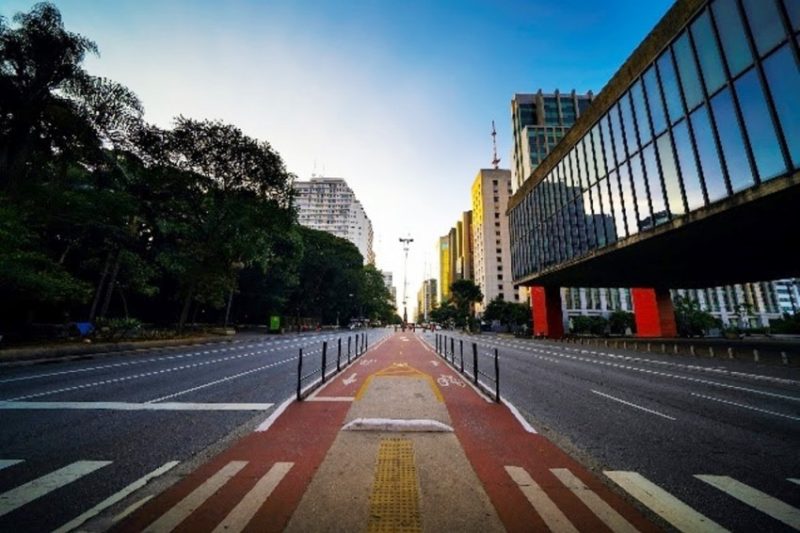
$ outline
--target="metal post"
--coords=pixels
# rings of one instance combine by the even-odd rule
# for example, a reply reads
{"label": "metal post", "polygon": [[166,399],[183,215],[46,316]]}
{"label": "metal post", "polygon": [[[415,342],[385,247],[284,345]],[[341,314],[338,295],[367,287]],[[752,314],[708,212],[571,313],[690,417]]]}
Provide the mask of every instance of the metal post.
{"label": "metal post", "polygon": [[321,368],[322,372],[321,373],[321,377],[322,383],[325,383],[326,376],[325,375],[326,366],[327,352],[327,341],[323,341],[322,351]]}
{"label": "metal post", "polygon": [[340,362],[341,358],[342,348],[341,338],[338,338],[337,343],[337,372],[339,372],[341,368],[340,367]]}
{"label": "metal post", "polygon": [[301,399],[301,387],[302,371],[303,355],[303,351],[302,346],[299,350],[298,365],[297,389],[297,400],[300,401]]}
{"label": "metal post", "polygon": [[[460,358],[463,363],[463,340],[461,339],[459,340],[460,348]],[[455,363],[452,364],[455,365]]]}
{"label": "metal post", "polygon": [[500,397],[499,370],[499,358],[498,349],[495,349],[494,352],[495,380],[495,401],[498,402],[500,401]]}
{"label": "metal post", "polygon": [[364,352],[366,352],[367,348],[368,338],[367,340],[367,335],[366,333],[362,333],[363,338],[362,339],[362,347]]}
{"label": "metal post", "polygon": [[450,341],[450,347],[451,359],[454,365],[454,356],[455,352],[454,347],[454,340],[451,336]]}
{"label": "metal post", "polygon": [[478,345],[474,344],[473,355],[473,379],[476,386],[478,383],[478,357],[477,346]]}
{"label": "metal post", "polygon": [[359,350],[359,336],[357,333],[354,338],[355,338],[354,345],[354,352],[357,359],[360,353]]}
{"label": "metal post", "polygon": [[348,365],[350,362],[351,354],[351,350],[352,336],[348,336],[347,355],[348,361]]}
{"label": "metal post", "polygon": [[368,349],[369,345],[368,340],[368,336],[365,332],[365,349]]}

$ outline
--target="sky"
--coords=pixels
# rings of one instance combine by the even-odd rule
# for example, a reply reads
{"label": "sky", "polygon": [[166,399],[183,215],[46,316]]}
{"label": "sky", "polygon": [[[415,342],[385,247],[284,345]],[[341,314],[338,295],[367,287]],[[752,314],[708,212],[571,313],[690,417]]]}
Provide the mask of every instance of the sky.
{"label": "sky", "polygon": [[[673,0],[406,0],[402,2],[380,0],[55,0],[67,28],[97,42],[101,55],[86,59],[88,72],[124,83],[143,100],[146,121],[168,128],[176,115],[234,123],[250,136],[269,142],[299,179],[308,180],[313,174],[346,179],[372,220],[377,268],[393,272],[399,302],[403,299],[404,258],[399,237],[413,237],[407,263],[408,313],[413,318],[416,294],[424,278],[438,278],[437,242],[470,206],[470,187],[479,169],[492,167],[491,122],[495,120],[500,167],[509,169],[512,132],[510,102],[515,93],[600,90],[671,6]],[[0,16],[10,18],[14,13],[31,9],[31,0],[0,0]]]}

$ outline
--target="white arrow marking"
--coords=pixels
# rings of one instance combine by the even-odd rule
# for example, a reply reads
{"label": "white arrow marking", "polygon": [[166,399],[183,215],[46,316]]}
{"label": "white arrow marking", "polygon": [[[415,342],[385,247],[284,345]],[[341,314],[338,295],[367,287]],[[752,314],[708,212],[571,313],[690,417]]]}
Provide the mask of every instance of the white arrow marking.
{"label": "white arrow marking", "polygon": [[357,373],[355,373],[350,376],[350,377],[343,380],[343,382],[345,385],[349,385],[354,383],[356,379],[357,375]]}
{"label": "white arrow marking", "polygon": [[439,362],[435,361],[436,360],[431,360],[430,363],[436,367],[440,366],[439,365]]}

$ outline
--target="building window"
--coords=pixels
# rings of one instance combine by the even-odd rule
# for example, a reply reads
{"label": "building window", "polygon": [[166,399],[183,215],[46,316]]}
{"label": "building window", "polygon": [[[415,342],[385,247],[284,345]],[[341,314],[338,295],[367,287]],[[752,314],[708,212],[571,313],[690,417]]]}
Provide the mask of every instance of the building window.
{"label": "building window", "polygon": [[[775,106],[780,124],[787,142],[792,162],[795,167],[800,166],[800,108],[797,104],[797,96],[800,92],[800,73],[789,45],[787,44],[767,58],[763,64],[765,74]],[[795,10],[800,14],[800,9]]]}

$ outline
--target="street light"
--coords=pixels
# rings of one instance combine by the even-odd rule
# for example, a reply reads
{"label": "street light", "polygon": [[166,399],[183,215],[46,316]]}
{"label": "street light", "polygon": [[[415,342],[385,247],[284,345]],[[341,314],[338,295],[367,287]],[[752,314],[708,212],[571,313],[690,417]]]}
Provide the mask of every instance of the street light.
{"label": "street light", "polygon": [[402,243],[404,252],[404,270],[403,277],[404,275],[403,288],[403,326],[407,325],[407,263],[408,253],[410,245],[414,240],[409,236],[405,238],[399,238],[399,241]]}

